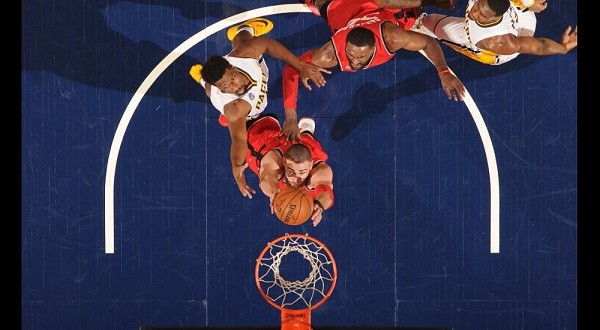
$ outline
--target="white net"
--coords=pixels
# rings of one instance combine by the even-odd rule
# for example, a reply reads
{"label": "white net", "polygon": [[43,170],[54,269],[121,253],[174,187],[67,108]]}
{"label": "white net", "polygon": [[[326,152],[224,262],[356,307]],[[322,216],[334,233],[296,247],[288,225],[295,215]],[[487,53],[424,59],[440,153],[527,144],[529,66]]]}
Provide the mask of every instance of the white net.
{"label": "white net", "polygon": [[319,242],[307,236],[291,235],[272,243],[257,262],[257,282],[263,292],[274,304],[287,309],[304,309],[314,307],[331,293],[335,284],[336,270],[335,262],[329,251]]}

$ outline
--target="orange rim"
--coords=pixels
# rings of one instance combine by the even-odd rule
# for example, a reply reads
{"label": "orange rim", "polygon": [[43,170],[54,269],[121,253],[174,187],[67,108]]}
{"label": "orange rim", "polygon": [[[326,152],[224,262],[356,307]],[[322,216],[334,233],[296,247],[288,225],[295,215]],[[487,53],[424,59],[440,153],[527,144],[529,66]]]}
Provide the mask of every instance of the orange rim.
{"label": "orange rim", "polygon": [[[306,234],[286,234],[278,238],[273,241],[269,242],[261,252],[256,260],[255,271],[255,282],[260,293],[267,302],[274,307],[282,311],[282,313],[287,312],[292,312],[305,311],[309,313],[324,303],[331,295],[335,287],[337,280],[337,266],[333,255],[326,245],[317,239]],[[283,307],[275,303],[271,299],[263,290],[259,281],[260,275],[259,276],[260,261],[268,250],[275,244],[289,238],[303,238],[311,241],[322,247],[331,261],[333,269],[333,279],[330,288],[321,300],[315,304],[303,309],[291,309]]]}

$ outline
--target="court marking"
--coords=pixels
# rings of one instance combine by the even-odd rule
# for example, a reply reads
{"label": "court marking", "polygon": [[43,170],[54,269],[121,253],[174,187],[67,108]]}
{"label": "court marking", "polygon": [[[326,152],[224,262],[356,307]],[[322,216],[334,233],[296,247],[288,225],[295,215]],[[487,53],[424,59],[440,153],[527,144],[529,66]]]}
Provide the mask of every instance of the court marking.
{"label": "court marking", "polygon": [[[237,14],[210,25],[185,41],[165,57],[149,74],[136,91],[130,102],[127,106],[117,127],[111,146],[107,162],[105,186],[105,254],[113,254],[115,250],[114,225],[114,184],[116,172],[116,166],[121,145],[127,128],[141,100],[155,81],[176,59],[198,43],[215,33],[233,25],[254,18],[279,14],[303,12],[312,13],[305,4],[285,4],[259,8]],[[475,103],[467,91],[464,101],[472,116],[480,135],[486,156],[490,178],[490,253],[499,253],[499,184],[496,159],[491,139],[484,121]]]}
{"label": "court marking", "polygon": [[[499,228],[500,222],[499,216],[500,208],[499,178],[496,157],[492,142],[484,120],[478,108],[467,89],[465,87],[465,96],[463,100],[469,111],[477,127],[483,145],[487,163],[490,181],[490,253],[500,253],[500,232]],[[422,50],[418,51],[426,58],[431,61]],[[449,68],[452,74],[454,74],[453,70]]]}

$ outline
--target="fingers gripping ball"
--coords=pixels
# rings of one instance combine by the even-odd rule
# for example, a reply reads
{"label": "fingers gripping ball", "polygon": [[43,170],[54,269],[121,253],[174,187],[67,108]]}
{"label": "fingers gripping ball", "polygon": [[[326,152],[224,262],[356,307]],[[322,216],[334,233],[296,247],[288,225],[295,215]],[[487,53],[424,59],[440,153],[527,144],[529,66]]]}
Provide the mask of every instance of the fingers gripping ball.
{"label": "fingers gripping ball", "polygon": [[278,219],[284,223],[290,225],[300,225],[306,222],[312,214],[313,208],[313,200],[309,193],[304,188],[286,187],[279,192],[275,197],[273,204],[274,212]]}

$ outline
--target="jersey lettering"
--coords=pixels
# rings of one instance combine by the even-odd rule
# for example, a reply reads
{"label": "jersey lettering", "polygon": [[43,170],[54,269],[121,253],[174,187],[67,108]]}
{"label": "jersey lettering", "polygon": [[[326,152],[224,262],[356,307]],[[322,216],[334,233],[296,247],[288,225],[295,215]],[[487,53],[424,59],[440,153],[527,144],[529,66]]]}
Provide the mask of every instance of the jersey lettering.
{"label": "jersey lettering", "polygon": [[262,73],[262,81],[259,92],[258,101],[256,102],[255,109],[259,110],[260,109],[262,104],[266,98],[268,89],[267,84],[267,79],[268,79],[264,71]]}

